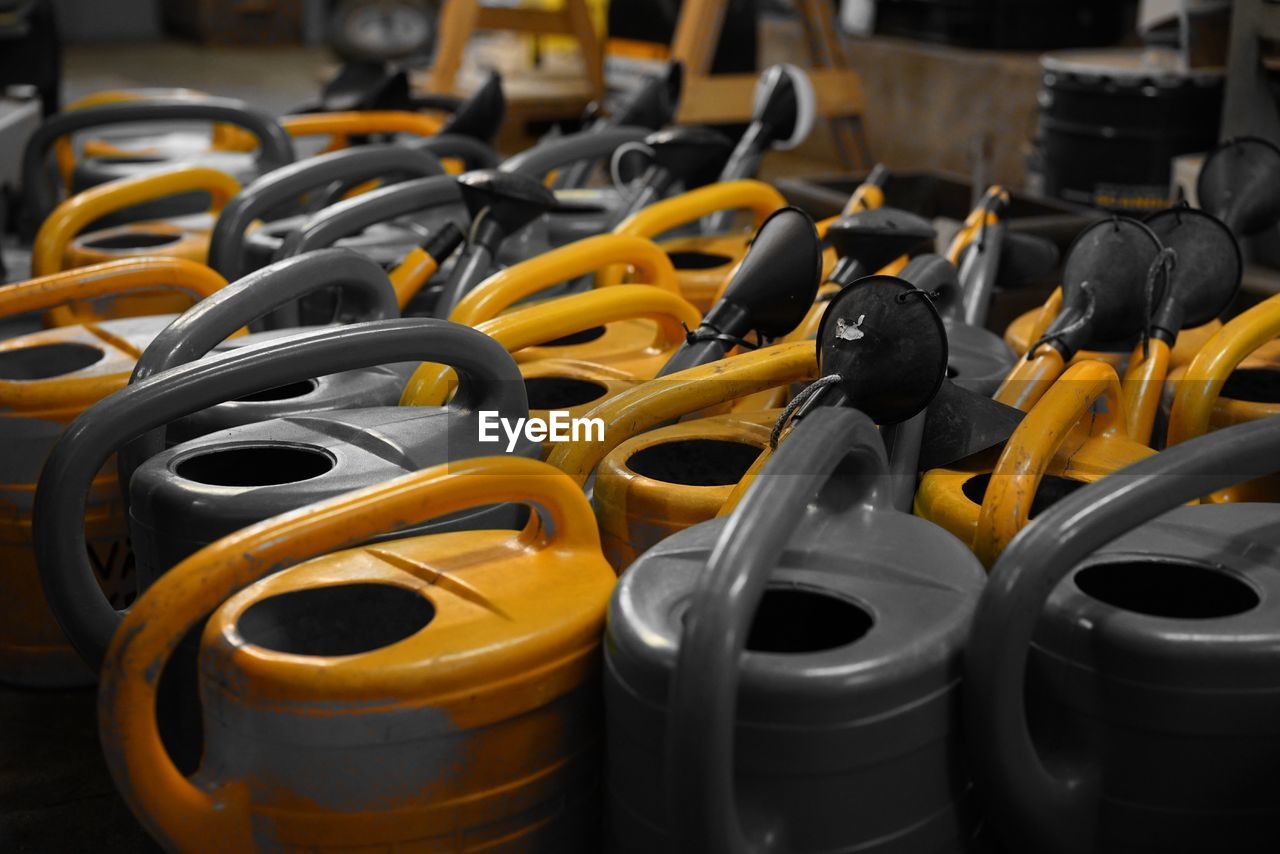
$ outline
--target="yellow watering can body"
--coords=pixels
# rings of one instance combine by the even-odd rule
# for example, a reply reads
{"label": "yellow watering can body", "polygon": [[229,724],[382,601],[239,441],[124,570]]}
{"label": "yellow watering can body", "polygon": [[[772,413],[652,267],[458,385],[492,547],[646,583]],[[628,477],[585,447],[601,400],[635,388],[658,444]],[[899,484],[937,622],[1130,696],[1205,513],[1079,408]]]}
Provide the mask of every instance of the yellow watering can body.
{"label": "yellow watering can body", "polygon": [[[429,469],[268,520],[209,546],[168,573],[135,606],[108,653],[101,686],[101,735],[112,772],[130,807],[168,849],[215,851],[259,849],[484,849],[595,850],[601,729],[599,689],[600,637],[614,576],[603,559],[589,506],[573,481],[540,462],[480,457]],[[207,736],[202,768],[191,781],[182,777],[159,745],[154,712],[158,667],[186,631],[213,610],[204,632],[199,666]],[[536,508],[524,530],[437,534],[325,554],[421,519],[501,501],[522,501]]]}
{"label": "yellow watering can body", "polygon": [[[67,424],[93,403],[126,386],[138,355],[172,318],[160,315],[62,327],[0,341],[0,434],[3,438],[2,509],[0,513],[0,679],[11,683],[45,685],[85,684],[92,678],[62,634],[46,604],[34,558],[31,515],[37,479],[49,450]],[[0,288],[0,316],[48,308],[80,297],[112,298],[127,291],[169,289],[192,301],[209,295],[225,284],[221,277],[201,265],[178,259],[135,259],[74,270]],[[85,529],[90,555],[106,592],[115,601],[130,590],[132,567],[127,563],[126,526],[113,464],[97,475],[89,494]]]}

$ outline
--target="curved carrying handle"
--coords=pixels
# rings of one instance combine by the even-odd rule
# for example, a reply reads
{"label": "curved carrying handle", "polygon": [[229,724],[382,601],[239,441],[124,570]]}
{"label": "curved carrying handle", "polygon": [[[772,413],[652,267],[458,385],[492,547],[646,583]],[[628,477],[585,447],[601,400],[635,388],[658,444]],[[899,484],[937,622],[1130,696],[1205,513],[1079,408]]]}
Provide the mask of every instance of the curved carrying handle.
{"label": "curved carrying handle", "polygon": [[[224,287],[216,295],[202,301],[172,321],[151,342],[137,360],[129,383],[137,383],[168,369],[199,360],[236,332],[269,312],[304,295],[339,286],[354,308],[354,321],[378,320],[398,317],[399,309],[390,282],[376,262],[349,250],[330,249],[279,262],[248,275]],[[163,428],[145,433],[121,449],[118,467],[121,483],[127,485],[136,467],[165,448]]]}
{"label": "curved carrying handle", "polygon": [[1166,445],[1171,446],[1209,432],[1214,407],[1228,378],[1248,356],[1280,334],[1280,296],[1273,296],[1242,313],[1225,324],[1204,344],[1189,365],[1177,389],[1170,414]]}
{"label": "curved carrying handle", "polygon": [[52,308],[74,301],[115,295],[132,291],[173,290],[189,294],[197,302],[214,294],[226,285],[226,281],[206,266],[186,259],[162,257],[140,257],[94,264],[0,287],[0,318]]}
{"label": "curved carrying handle", "polygon": [[353,184],[374,178],[395,175],[419,177],[438,174],[438,163],[432,156],[394,145],[370,145],[320,155],[273,171],[252,182],[228,204],[216,223],[210,239],[208,264],[232,281],[247,273],[244,247],[245,233],[253,222],[280,206],[293,202],[305,193],[338,182]]}
{"label": "curved carrying handle", "polygon": [[547,461],[584,483],[600,460],[625,440],[663,422],[779,385],[815,377],[817,370],[816,351],[811,342],[795,342],[762,348],[639,384],[616,395],[590,410],[585,417],[602,419],[605,425],[603,441],[556,445]]}
{"label": "curved carrying handle", "polygon": [[281,120],[282,127],[293,137],[327,135],[331,137],[329,145],[331,150],[345,146],[349,136],[402,133],[428,137],[437,132],[443,124],[442,119],[420,112],[389,110],[370,110],[304,114],[288,116]]}
{"label": "curved carrying handle", "polygon": [[1280,465],[1280,430],[1266,419],[1226,428],[1186,442],[1124,468],[1060,500],[1012,542],[996,564],[978,604],[964,657],[964,720],[976,790],[982,792],[988,815],[1012,850],[1065,854],[1096,849],[1097,780],[1086,768],[1055,765],[1056,775],[1039,758],[1027,724],[1025,691],[1028,650],[1047,599],[1059,583],[1084,559],[1122,534],[1196,498],[1275,471]]}
{"label": "curved carrying handle", "polygon": [[1129,437],[1144,444],[1150,444],[1169,368],[1171,353],[1170,345],[1162,337],[1152,336],[1147,340],[1145,353],[1142,341],[1136,345],[1129,359],[1122,382],[1127,431]]}
{"label": "curved carrying handle", "polygon": [[197,788],[177,770],[161,744],[155,713],[158,675],[182,638],[207,615],[240,590],[270,574],[318,556],[364,543],[372,537],[477,506],[508,501],[526,503],[534,510],[525,529],[516,535],[531,548],[559,551],[568,561],[583,553],[601,551],[594,516],[585,496],[569,478],[541,462],[515,457],[483,457],[439,465],[269,519],[208,545],[166,573],[133,606],[105,655],[100,689],[99,726],[104,749],[118,789],[151,833],[169,850],[186,849],[194,839],[212,850],[252,850],[248,795],[240,782],[212,789]]}
{"label": "curved carrying handle", "polygon": [[527,397],[515,361],[497,342],[472,329],[444,321],[414,318],[368,322],[327,328],[214,355],[158,374],[128,387],[88,408],[68,427],[50,453],[37,486],[33,515],[37,563],[50,607],[67,636],[86,663],[96,671],[121,617],[102,593],[87,555],[84,530],[87,493],[94,477],[113,452],[127,442],[193,412],[226,401],[307,378],[378,365],[417,360],[439,361],[453,366],[464,379],[450,406],[457,411],[486,409],[527,416]]}
{"label": "curved carrying handle", "polygon": [[[675,295],[680,295],[676,272],[670,258],[658,245],[643,237],[606,234],[589,237],[540,254],[493,274],[473,288],[449,314],[452,321],[473,325],[493,318],[511,306],[546,289],[581,276],[602,270],[612,265],[629,265],[634,271],[631,276],[632,283],[646,283]],[[603,284],[597,276],[597,286]]]}
{"label": "curved carrying handle", "polygon": [[1070,367],[1029,411],[1007,442],[990,477],[981,507],[972,550],[988,568],[1018,532],[1027,525],[1033,499],[1047,468],[1077,425],[1087,424],[1090,437],[1127,436],[1127,418],[1119,379],[1111,365],[1096,361],[1081,361]]}
{"label": "curved carrying handle", "polygon": [[445,132],[425,139],[406,141],[403,145],[419,151],[431,153],[442,161],[452,160],[461,162],[465,171],[497,168],[502,161],[500,157],[491,146],[480,140],[470,136]]}
{"label": "curved carrying handle", "polygon": [[997,224],[1000,220],[996,206],[1006,206],[1009,202],[1009,194],[1005,189],[997,185],[992,185],[985,193],[982,199],[975,208],[971,210],[961,227],[948,246],[945,257],[959,270],[965,250],[978,241],[984,228]]}
{"label": "curved carrying handle", "polygon": [[[735,853],[785,849],[786,827],[755,827],[755,839],[746,838],[734,796],[734,744],[739,668],[751,625],[771,575],[813,501],[823,501],[845,512],[856,506],[872,510],[888,501],[887,462],[883,441],[871,420],[855,409],[828,407],[807,417],[778,449],[722,529],[703,572],[698,574],[681,637],[667,705],[666,777],[668,810],[679,851]],[[853,467],[835,474],[846,461]],[[826,496],[838,486],[839,496]]]}
{"label": "curved carrying handle", "polygon": [[45,158],[50,147],[60,138],[89,128],[119,124],[190,120],[215,122],[243,127],[258,139],[259,149],[257,156],[259,171],[268,171],[292,162],[295,156],[291,138],[276,121],[263,112],[248,108],[239,101],[218,98],[186,99],[178,98],[119,102],[65,112],[47,119],[29,138],[22,157],[23,210],[32,234],[56,204],[54,190],[45,172]]}
{"label": "curved carrying handle", "polygon": [[1029,411],[1066,371],[1066,362],[1061,352],[1050,343],[1044,343],[1026,357],[1018,360],[993,397],[996,401],[1023,411]]}
{"label": "curved carrying handle", "polygon": [[33,245],[31,262],[33,275],[46,275],[61,271],[67,245],[87,227],[102,217],[144,202],[195,191],[208,193],[210,201],[209,213],[217,215],[242,188],[235,178],[217,170],[205,167],[179,167],[174,169],[111,181],[71,196],[58,205],[41,225]]}
{"label": "curved carrying handle", "polygon": [[[517,310],[481,323],[475,328],[497,340],[511,353],[584,331],[597,326],[628,319],[645,318],[655,321],[658,327],[659,345],[664,342],[670,348],[684,339],[684,328],[695,328],[701,317],[696,308],[678,296],[646,285],[621,285],[615,287],[567,296]],[[401,399],[402,405],[439,405],[447,398],[451,371],[442,365],[424,364],[417,369],[407,384]]]}
{"label": "curved carrying handle", "polygon": [[554,170],[579,162],[600,160],[609,157],[621,145],[643,141],[652,131],[643,127],[629,126],[614,126],[581,132],[542,143],[513,156],[504,161],[500,167],[502,171],[519,173],[541,180]]}

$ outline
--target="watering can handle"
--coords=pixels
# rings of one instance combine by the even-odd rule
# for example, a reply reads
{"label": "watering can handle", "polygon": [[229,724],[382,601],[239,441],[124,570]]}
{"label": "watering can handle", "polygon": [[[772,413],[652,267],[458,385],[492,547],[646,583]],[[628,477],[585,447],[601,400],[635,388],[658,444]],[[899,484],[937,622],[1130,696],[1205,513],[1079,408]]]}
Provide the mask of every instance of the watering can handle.
{"label": "watering can handle", "polygon": [[507,159],[500,167],[502,171],[518,173],[540,180],[544,179],[551,171],[582,161],[594,161],[609,157],[618,147],[628,143],[642,142],[653,130],[636,126],[614,126],[596,130],[577,133],[540,144]]}
{"label": "watering can handle", "polygon": [[[622,285],[568,296],[523,308],[486,321],[475,328],[497,340],[511,353],[606,324],[633,318],[650,318],[658,324],[660,336],[671,345],[684,339],[684,328],[695,328],[700,319],[697,309],[680,297],[647,285]],[[402,405],[439,405],[447,398],[449,370],[442,365],[424,364],[417,369],[407,384],[401,399]]]}
{"label": "watering can handle", "polygon": [[439,165],[434,157],[399,146],[385,145],[370,145],[320,155],[273,171],[257,179],[236,196],[224,209],[211,234],[208,259],[209,265],[232,281],[245,273],[244,241],[246,231],[254,221],[278,206],[289,203],[308,192],[336,182],[356,182],[390,175],[429,176],[439,174]]}
{"label": "watering can handle", "polygon": [[[722,529],[692,595],[677,654],[668,703],[667,775],[668,811],[680,850],[692,852],[732,852],[781,850],[783,838],[747,840],[738,817],[733,786],[736,703],[740,664],[750,627],[770,577],[811,503],[838,485],[842,494],[833,506],[882,506],[887,499],[888,465],[882,440],[871,419],[854,409],[829,406],[807,417],[778,449]],[[836,476],[837,468],[848,460],[853,469]],[[785,828],[771,827],[777,836],[785,836]]]}
{"label": "watering can handle", "polygon": [[424,139],[407,141],[404,146],[415,150],[428,152],[443,160],[452,159],[462,161],[465,170],[486,169],[497,168],[501,161],[498,155],[491,146],[480,140],[470,136],[445,132]]}
{"label": "watering can handle", "polygon": [[48,601],[66,635],[89,666],[96,670],[120,616],[102,593],[87,557],[83,525],[88,490],[97,472],[115,450],[134,438],[208,406],[307,378],[377,365],[418,360],[438,361],[454,366],[464,380],[450,407],[459,411],[490,410],[526,416],[527,399],[519,371],[507,351],[482,333],[447,321],[412,318],[359,323],[302,333],[253,347],[221,353],[165,371],[128,387],[89,408],[70,424],[50,453],[40,478],[33,513],[37,558]]}
{"label": "watering can handle", "polygon": [[139,257],[90,265],[3,286],[0,290],[0,317],[50,309],[72,301],[110,296],[128,292],[163,289],[188,293],[196,302],[209,297],[227,284],[223,278],[202,264],[185,259],[164,257]]}
{"label": "watering can handle", "polygon": [[152,833],[173,851],[199,827],[203,844],[225,850],[252,850],[252,843],[236,845],[221,841],[247,838],[249,821],[245,792],[236,784],[225,784],[207,792],[183,778],[162,747],[155,718],[157,673],[189,630],[236,592],[271,573],[330,552],[362,544],[375,536],[473,507],[505,501],[527,503],[534,511],[525,530],[517,535],[532,548],[561,551],[565,556],[601,549],[592,509],[579,488],[566,476],[543,463],[516,457],[484,457],[439,465],[269,519],[208,545],[166,573],[132,608],[106,653],[101,680],[100,732],[116,784]]}
{"label": "watering can handle", "polygon": [[23,209],[33,228],[44,220],[55,205],[55,196],[45,173],[45,158],[49,149],[60,138],[90,128],[118,124],[184,120],[207,121],[244,127],[259,140],[258,169],[265,172],[293,162],[295,154],[291,138],[275,120],[263,112],[248,108],[240,101],[218,98],[188,99],[174,98],[119,102],[65,112],[45,120],[29,139],[23,152],[22,163]]}
{"label": "watering can handle", "polygon": [[1127,435],[1127,418],[1119,379],[1111,366],[1103,362],[1088,360],[1072,365],[1030,410],[1005,445],[990,477],[980,511],[972,549],[986,567],[990,567],[1016,534],[1027,525],[1033,499],[1048,467],[1074,429],[1088,420],[1090,436]]}
{"label": "watering can handle", "polygon": [[292,137],[327,135],[331,137],[330,145],[335,147],[343,145],[348,137],[358,135],[403,133],[426,137],[435,134],[443,124],[443,120],[423,113],[393,110],[372,110],[300,114],[283,117],[280,123]]}
{"label": "watering can handle", "polygon": [[1171,409],[1166,444],[1171,446],[1208,432],[1214,407],[1228,378],[1249,355],[1280,334],[1280,296],[1273,296],[1242,313],[1225,324],[1203,345],[1191,362],[1178,386]]}
{"label": "watering can handle", "polygon": [[1051,344],[1044,343],[1025,358],[1018,360],[993,397],[998,402],[1028,412],[1066,370],[1066,363],[1062,353]]}
{"label": "watering can handle", "polygon": [[649,284],[675,295],[680,295],[675,269],[669,257],[658,245],[646,238],[628,235],[605,234],[585,238],[525,260],[497,272],[480,283],[462,299],[450,314],[450,320],[471,325],[492,319],[517,302],[563,282],[618,264],[630,265],[634,271],[632,280]]}
{"label": "watering can handle", "polygon": [[119,179],[89,189],[69,197],[56,207],[41,225],[34,242],[32,252],[32,274],[38,277],[61,271],[67,245],[87,227],[102,217],[147,201],[197,191],[207,193],[210,198],[209,213],[216,215],[240,189],[240,183],[230,175],[208,167],[180,167],[159,172]]}
{"label": "watering can handle", "polygon": [[815,377],[817,370],[816,351],[811,341],[780,344],[725,358],[715,363],[692,368],[634,386],[615,395],[586,413],[586,418],[600,418],[605,424],[603,440],[561,444],[553,449],[547,461],[584,483],[600,460],[628,438],[654,426],[711,406],[781,385]]}
{"label": "watering can handle", "polygon": [[964,658],[964,717],[975,787],[984,794],[991,815],[1008,832],[1010,849],[1058,854],[1094,849],[1096,783],[1086,772],[1059,777],[1047,769],[1036,752],[1026,719],[1025,686],[1028,649],[1048,596],[1069,572],[1085,558],[1126,532],[1203,495],[1275,471],[1280,465],[1280,430],[1266,419],[1219,430],[1190,440],[1135,463],[1060,500],[1014,540],[997,561],[978,605]]}

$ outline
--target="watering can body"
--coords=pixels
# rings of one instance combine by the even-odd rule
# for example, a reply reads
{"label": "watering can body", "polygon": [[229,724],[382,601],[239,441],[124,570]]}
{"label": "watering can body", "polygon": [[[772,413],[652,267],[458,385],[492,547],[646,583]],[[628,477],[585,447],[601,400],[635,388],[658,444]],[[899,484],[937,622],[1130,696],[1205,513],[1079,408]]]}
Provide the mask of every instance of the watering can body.
{"label": "watering can body", "polygon": [[[972,609],[983,584],[982,570],[953,538],[919,518],[835,500],[807,508],[803,497],[798,508],[743,503],[734,514],[680,531],[644,554],[620,580],[609,606],[605,687],[611,846],[618,851],[735,850],[725,832],[706,840],[678,825],[666,805],[690,796],[689,812],[718,815],[721,791],[713,808],[697,791],[726,784],[744,835],[784,840],[788,850],[962,850],[972,832],[969,787],[963,766],[957,763],[959,660]],[[675,751],[699,749],[674,741],[672,675],[684,665],[689,623],[704,614],[700,593],[711,556],[737,538],[744,550],[753,538],[742,511],[786,516],[792,530],[788,542],[767,545],[767,578],[740,658],[735,716],[723,738],[732,754],[732,769],[717,769],[714,784],[701,777],[685,787],[677,782],[670,763]],[[847,428],[850,413],[863,422],[854,428],[884,474],[884,451],[873,425],[857,412],[831,409],[814,414],[787,439],[770,463],[775,465],[793,440],[842,444],[827,427]],[[763,473],[752,489],[760,494],[813,478],[815,468],[774,479]],[[722,683],[717,674],[703,673],[703,682]],[[702,755],[722,756],[718,745]]]}
{"label": "watering can body", "polygon": [[[126,628],[104,671],[102,734],[115,779],[138,816],[167,847],[184,849],[419,847],[427,850],[494,848],[597,851],[600,742],[599,645],[613,575],[602,558],[587,502],[572,481],[541,463],[509,458],[486,458],[431,469],[259,525],[186,561],[155,590],[183,600],[161,620],[148,619],[153,599],[144,597],[131,619],[148,622],[140,636]],[[199,670],[207,736],[201,770],[188,782],[155,747],[141,751],[127,733],[140,722],[154,732],[154,678],[135,669],[136,651],[179,635],[216,608],[203,633]],[[526,500],[537,509],[524,531],[484,530],[422,536],[325,554],[336,546],[368,541],[406,522],[415,525],[436,512],[466,515],[468,506]],[[270,564],[293,566],[255,583],[267,564],[254,561],[289,544]]]}

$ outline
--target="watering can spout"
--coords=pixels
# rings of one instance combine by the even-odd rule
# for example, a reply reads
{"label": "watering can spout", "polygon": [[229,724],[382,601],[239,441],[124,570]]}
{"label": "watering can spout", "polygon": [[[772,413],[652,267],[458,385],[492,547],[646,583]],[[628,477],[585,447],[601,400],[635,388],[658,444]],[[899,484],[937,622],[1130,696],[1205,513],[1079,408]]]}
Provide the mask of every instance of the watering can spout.
{"label": "watering can spout", "polygon": [[1202,208],[1225,222],[1232,231],[1240,235],[1253,235],[1274,226],[1280,219],[1280,149],[1268,141],[1257,137],[1244,137],[1224,142],[1206,158],[1197,180],[1197,198]]}
{"label": "watering can spout", "polygon": [[611,117],[614,125],[644,127],[658,130],[673,121],[679,103],[683,80],[683,65],[677,60],[668,63],[663,72],[649,78],[626,105]]}
{"label": "watering can spout", "polygon": [[828,227],[826,237],[840,258],[830,278],[833,283],[844,286],[865,275],[874,273],[898,257],[931,245],[936,236],[936,231],[928,221],[917,215],[897,209],[880,207],[861,211],[843,216]]}
{"label": "watering can spout", "polygon": [[505,117],[506,111],[506,102],[501,76],[495,71],[489,71],[482,85],[462,103],[440,130],[439,134],[452,134],[474,138],[489,143],[496,135]]}

